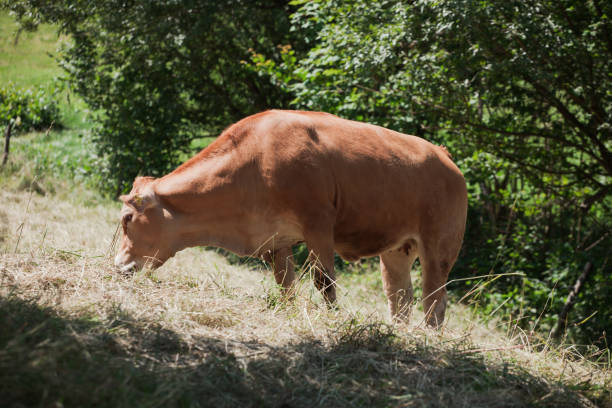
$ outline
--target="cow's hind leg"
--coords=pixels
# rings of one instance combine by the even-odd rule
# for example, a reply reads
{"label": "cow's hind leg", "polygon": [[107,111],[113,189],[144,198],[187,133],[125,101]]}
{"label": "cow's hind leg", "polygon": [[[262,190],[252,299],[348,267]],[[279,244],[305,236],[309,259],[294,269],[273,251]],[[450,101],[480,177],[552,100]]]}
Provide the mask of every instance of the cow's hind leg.
{"label": "cow's hind leg", "polygon": [[461,238],[446,237],[435,244],[424,246],[424,250],[420,257],[422,268],[423,296],[423,306],[426,317],[426,322],[431,326],[436,328],[440,326],[444,320],[447,301],[447,294],[446,285],[449,274],[457,258],[461,244]]}
{"label": "cow's hind leg", "polygon": [[444,320],[447,301],[447,295],[446,284],[451,265],[446,261],[441,261],[436,258],[423,260],[422,265],[423,301],[423,309],[426,316],[426,321],[428,325],[436,328],[440,326]]}
{"label": "cow's hind leg", "polygon": [[410,274],[412,266],[417,256],[415,245],[408,243],[400,248],[386,252],[380,255],[380,265],[384,292],[387,295],[390,314],[393,320],[408,321],[410,316],[413,297],[413,288]]}

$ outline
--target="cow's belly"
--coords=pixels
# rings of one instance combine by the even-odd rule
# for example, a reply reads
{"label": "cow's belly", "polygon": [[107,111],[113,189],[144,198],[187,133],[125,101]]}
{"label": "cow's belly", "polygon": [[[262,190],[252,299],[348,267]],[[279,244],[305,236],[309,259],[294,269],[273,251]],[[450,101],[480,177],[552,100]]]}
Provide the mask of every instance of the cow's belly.
{"label": "cow's belly", "polygon": [[267,252],[282,248],[290,247],[303,240],[302,229],[298,223],[293,218],[279,217],[278,219],[266,220],[262,218],[262,222],[258,222],[253,225],[249,234],[251,238],[248,245],[250,251],[247,255],[259,257]]}
{"label": "cow's belly", "polygon": [[379,230],[366,230],[347,233],[337,233],[335,237],[335,250],[342,258],[348,261],[355,261],[361,258],[375,256],[386,251],[402,246],[406,240],[410,239],[415,235],[407,231],[386,231],[382,232]]}

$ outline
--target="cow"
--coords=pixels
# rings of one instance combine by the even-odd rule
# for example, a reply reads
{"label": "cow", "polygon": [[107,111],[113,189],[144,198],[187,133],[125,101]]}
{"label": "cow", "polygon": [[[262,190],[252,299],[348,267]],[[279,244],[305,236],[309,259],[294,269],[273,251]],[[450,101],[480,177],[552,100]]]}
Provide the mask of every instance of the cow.
{"label": "cow", "polygon": [[198,246],[217,246],[238,254],[262,257],[271,263],[275,279],[285,293],[292,293],[295,276],[292,246],[303,242],[308,247],[314,271],[314,283],[330,306],[335,302],[334,251],[349,262],[365,257],[379,256],[383,286],[392,318],[402,321],[409,318],[413,295],[410,271],[417,256],[422,267],[423,303],[427,324],[437,327],[443,322],[447,300],[446,283],[461,247],[466,223],[467,193],[464,177],[444,147],[435,145],[419,137],[403,134],[378,126],[344,119],[328,113],[299,111],[271,110],[250,116],[230,126],[210,145],[170,173],[160,178],[137,177],[129,194],[122,196],[121,220],[123,235],[114,263],[123,271],[149,266],[155,269],[184,248]]}

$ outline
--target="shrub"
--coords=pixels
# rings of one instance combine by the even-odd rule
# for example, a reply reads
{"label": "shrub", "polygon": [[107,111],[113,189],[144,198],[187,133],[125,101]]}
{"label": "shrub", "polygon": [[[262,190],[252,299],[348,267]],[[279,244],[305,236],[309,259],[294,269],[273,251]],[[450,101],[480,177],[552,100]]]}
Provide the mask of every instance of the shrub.
{"label": "shrub", "polygon": [[22,131],[41,130],[47,129],[53,125],[57,127],[60,122],[59,117],[60,113],[56,102],[46,94],[43,89],[34,90],[30,88],[26,89],[21,89],[9,84],[0,86],[0,126],[6,127],[11,120],[17,120],[19,124],[18,130]]}
{"label": "shrub", "polygon": [[94,117],[97,126],[93,131],[104,189],[118,194],[129,189],[134,178],[138,174],[160,176],[175,168],[184,156],[194,153],[189,143],[194,139],[218,134],[225,126],[250,114],[269,108],[286,106],[290,98],[241,61],[248,60],[252,52],[275,54],[279,43],[287,43],[292,36],[289,22],[290,6],[284,1],[277,2],[261,1],[246,2],[231,0],[196,2],[185,0],[136,1],[108,0],[81,3],[70,0],[34,2],[27,0],[0,0],[0,7],[11,10],[23,29],[31,30],[43,22],[55,24],[72,39],[59,54],[59,60],[73,89],[98,115]]}

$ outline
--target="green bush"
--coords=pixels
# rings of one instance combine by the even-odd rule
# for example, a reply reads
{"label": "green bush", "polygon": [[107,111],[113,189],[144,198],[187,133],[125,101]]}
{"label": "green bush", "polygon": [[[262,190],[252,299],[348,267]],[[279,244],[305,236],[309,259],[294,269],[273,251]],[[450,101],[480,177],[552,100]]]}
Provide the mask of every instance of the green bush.
{"label": "green bush", "polygon": [[491,2],[455,0],[439,1],[295,0],[292,4],[300,7],[291,17],[293,34],[303,39],[305,50],[288,43],[279,48],[281,57],[253,52],[250,59],[251,68],[291,95],[294,108],[322,110],[419,136],[447,147],[466,178],[469,194],[469,210],[465,243],[451,279],[466,279],[449,285],[452,294],[461,298],[476,285],[482,288],[469,297],[486,316],[502,317],[530,331],[535,328],[546,336],[556,325],[570,291],[587,264],[593,267],[565,323],[570,341],[592,343],[605,347],[611,343],[612,310],[609,306],[612,209],[612,92],[610,78],[612,55],[610,42],[612,3],[540,0],[529,2],[514,0]]}
{"label": "green bush", "polygon": [[290,98],[245,63],[253,52],[278,55],[277,45],[288,42],[292,38],[289,19],[291,9],[287,2],[225,0],[210,2],[196,2],[185,0],[136,1],[106,0],[82,3],[69,0],[54,1],[0,0],[0,7],[12,11],[23,29],[32,31],[41,23],[54,23],[72,40],[59,52],[58,59],[72,88],[95,113],[94,141],[100,161],[101,187],[118,194],[129,189],[136,175],[160,176],[175,168],[184,156],[194,154],[190,143],[195,139],[216,135],[229,124],[250,114],[270,108],[287,106]]}
{"label": "green bush", "polygon": [[60,123],[59,119],[60,113],[59,109],[55,101],[51,98],[41,89],[36,90],[30,89],[19,89],[12,85],[4,85],[0,87],[0,126],[6,127],[12,119],[18,123],[18,131],[45,130],[52,126],[58,127]]}

